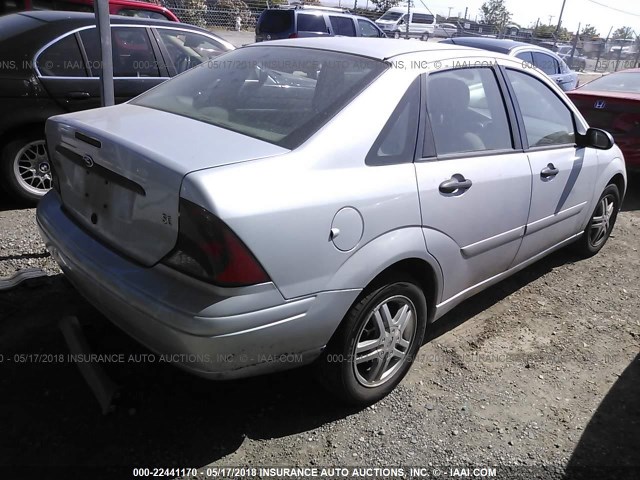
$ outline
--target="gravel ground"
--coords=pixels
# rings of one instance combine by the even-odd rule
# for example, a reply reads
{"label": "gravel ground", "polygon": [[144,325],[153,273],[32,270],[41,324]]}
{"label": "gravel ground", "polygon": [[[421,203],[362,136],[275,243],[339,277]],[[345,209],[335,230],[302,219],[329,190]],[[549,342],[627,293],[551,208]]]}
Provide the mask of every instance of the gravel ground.
{"label": "gravel ground", "polygon": [[34,225],[34,210],[17,210],[0,198],[0,277],[26,267],[42,267],[50,276],[33,280],[0,295],[0,430],[0,477],[7,478],[8,466],[20,467],[20,472],[41,472],[45,479],[64,472],[68,478],[131,478],[130,470],[108,471],[107,467],[302,466],[404,466],[419,466],[440,468],[440,476],[456,476],[449,468],[496,466],[498,478],[570,478],[567,472],[595,478],[640,478],[640,254],[640,178],[635,176],[611,240],[597,257],[580,261],[566,251],[558,252],[459,306],[435,325],[410,373],[396,391],[374,406],[361,410],[345,408],[320,391],[308,368],[260,378],[222,383],[203,381],[165,364],[127,357],[127,362],[104,365],[107,372],[121,388],[115,411],[104,416],[72,362],[19,361],[17,354],[67,354],[67,348],[57,327],[58,320],[71,312],[78,316],[96,353],[148,353],[109,324],[70,287],[43,248]]}

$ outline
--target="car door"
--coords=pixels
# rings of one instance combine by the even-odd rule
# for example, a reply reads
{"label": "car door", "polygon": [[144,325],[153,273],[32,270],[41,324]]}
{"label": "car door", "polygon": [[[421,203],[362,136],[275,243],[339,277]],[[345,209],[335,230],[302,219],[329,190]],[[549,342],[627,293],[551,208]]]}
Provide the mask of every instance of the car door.
{"label": "car door", "polygon": [[492,67],[464,68],[432,72],[425,78],[426,110],[421,158],[415,163],[421,208],[422,223],[427,249],[440,263],[444,276],[443,301],[452,300],[488,279],[505,271],[515,257],[524,234],[531,194],[531,173],[526,155],[522,152],[514,127],[514,112],[510,103],[505,101],[503,81]]}
{"label": "car door", "polygon": [[[162,59],[157,44],[150,34],[149,29],[143,25],[135,25],[119,26],[112,26],[112,48],[115,103],[123,103],[168,79],[169,75],[165,63]],[[91,86],[90,94],[99,98],[99,84],[98,80],[101,74],[101,58],[99,38],[96,28],[81,30],[80,36],[94,82]]]}
{"label": "car door", "polygon": [[505,75],[512,92],[523,130],[522,141],[532,170],[532,199],[525,237],[514,263],[518,264],[574,236],[581,231],[586,208],[594,190],[597,167],[597,153],[590,149],[577,147],[575,143],[576,120],[572,111],[555,89],[536,76],[518,69],[506,68]]}
{"label": "car door", "polygon": [[39,80],[52,98],[66,111],[72,112],[101,106],[98,87],[95,79],[91,78],[90,73],[83,57],[77,33],[70,33],[56,40],[39,54],[36,59],[36,69]]}
{"label": "car door", "polygon": [[534,51],[532,53],[533,61],[533,65],[541,70],[551,78],[564,90],[569,90],[575,87],[574,75],[570,72],[564,72],[558,60],[551,55],[542,52]]}
{"label": "car door", "polygon": [[348,36],[352,37],[356,36],[356,31],[354,21],[354,19],[350,17],[335,15],[329,15],[330,25],[331,23],[332,34],[338,36]]}

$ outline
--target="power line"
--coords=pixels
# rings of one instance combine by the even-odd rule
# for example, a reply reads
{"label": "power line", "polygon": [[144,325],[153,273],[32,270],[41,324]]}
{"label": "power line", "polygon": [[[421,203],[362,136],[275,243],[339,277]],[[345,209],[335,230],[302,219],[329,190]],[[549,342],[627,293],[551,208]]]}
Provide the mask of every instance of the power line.
{"label": "power line", "polygon": [[639,17],[640,17],[640,13],[635,13],[631,12],[607,5],[598,1],[594,0],[585,0],[589,2],[600,6],[606,8],[628,15]]}

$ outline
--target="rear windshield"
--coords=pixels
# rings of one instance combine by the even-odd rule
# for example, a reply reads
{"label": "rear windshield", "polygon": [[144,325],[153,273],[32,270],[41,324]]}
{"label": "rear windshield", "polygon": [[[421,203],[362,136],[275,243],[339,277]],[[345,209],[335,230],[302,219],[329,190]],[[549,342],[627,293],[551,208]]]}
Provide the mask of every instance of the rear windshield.
{"label": "rear windshield", "polygon": [[262,14],[258,23],[258,33],[275,34],[291,31],[292,30],[293,16],[293,11],[271,10],[265,10]]}
{"label": "rear windshield", "polygon": [[405,13],[387,11],[380,19],[381,20],[394,21],[399,19]]}
{"label": "rear windshield", "polygon": [[606,75],[587,84],[580,88],[581,91],[604,91],[628,93],[640,93],[640,73],[632,72],[621,72],[617,73]]}
{"label": "rear windshield", "polygon": [[385,63],[367,58],[335,52],[293,47],[276,47],[267,45],[239,49],[204,63],[134,99],[131,103],[191,118],[291,149],[296,148],[314,133],[357,95],[375,78],[388,67]]}

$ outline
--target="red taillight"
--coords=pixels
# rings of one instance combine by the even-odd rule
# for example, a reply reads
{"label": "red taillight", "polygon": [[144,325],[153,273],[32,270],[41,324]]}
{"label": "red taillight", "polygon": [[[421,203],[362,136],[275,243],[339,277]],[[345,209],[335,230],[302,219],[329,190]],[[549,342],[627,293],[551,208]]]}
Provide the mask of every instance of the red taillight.
{"label": "red taillight", "polygon": [[187,200],[180,198],[179,232],[176,245],[172,252],[164,258],[163,263],[186,274],[217,285],[226,287],[251,285],[269,281],[269,277],[253,255],[244,244],[227,225],[207,210]]}
{"label": "red taillight", "polygon": [[291,33],[288,38],[298,38],[298,34],[296,33]]}

